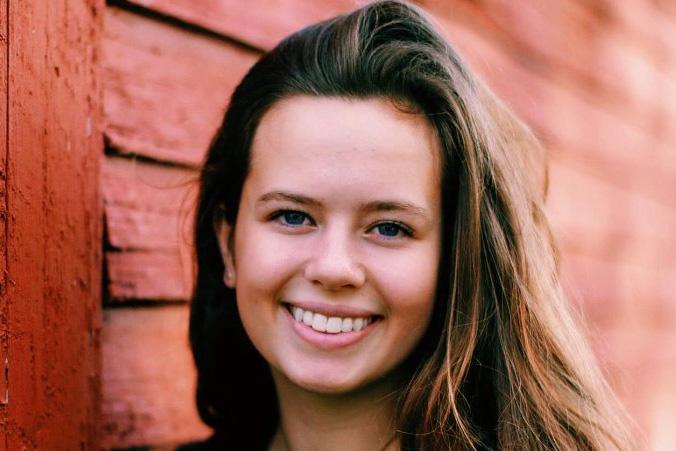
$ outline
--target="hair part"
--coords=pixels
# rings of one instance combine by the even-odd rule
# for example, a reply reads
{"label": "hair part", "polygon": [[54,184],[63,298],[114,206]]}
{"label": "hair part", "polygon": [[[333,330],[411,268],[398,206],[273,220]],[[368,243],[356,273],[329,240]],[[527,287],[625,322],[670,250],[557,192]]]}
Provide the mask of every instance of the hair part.
{"label": "hair part", "polygon": [[223,122],[210,147],[201,175],[195,229],[197,272],[191,308],[190,339],[198,374],[197,403],[201,418],[232,446],[245,435],[247,449],[266,448],[280,418],[273,384],[267,365],[246,336],[237,311],[234,292],[223,284],[224,268],[213,226],[220,220],[235,225],[243,183],[249,170],[251,142],[262,117],[278,100],[300,95],[354,99],[384,98],[405,111],[426,116],[441,143],[442,249],[433,319],[424,338],[404,366],[410,370],[410,383],[400,391],[396,426],[403,450],[480,449],[579,449],[602,450],[632,448],[619,410],[571,316],[559,282],[555,248],[543,208],[546,185],[543,152],[531,133],[471,74],[453,48],[440,36],[419,8],[397,1],[380,1],[293,33],[255,64],[234,91]]}

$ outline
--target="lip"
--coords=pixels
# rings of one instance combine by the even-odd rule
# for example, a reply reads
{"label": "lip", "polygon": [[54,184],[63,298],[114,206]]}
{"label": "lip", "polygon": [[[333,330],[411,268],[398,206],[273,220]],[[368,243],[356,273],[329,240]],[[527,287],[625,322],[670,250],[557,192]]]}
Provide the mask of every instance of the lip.
{"label": "lip", "polygon": [[[377,327],[381,324],[380,318],[377,318],[362,330],[343,333],[334,334],[319,332],[304,324],[296,321],[286,305],[279,305],[291,326],[291,327],[301,339],[322,350],[333,350],[345,348],[363,340]],[[363,315],[367,317],[373,315]]]}
{"label": "lip", "polygon": [[304,310],[309,310],[314,313],[319,313],[325,316],[361,318],[370,317],[379,318],[383,316],[372,311],[340,304],[338,305],[333,305],[325,303],[309,301],[289,302],[285,300],[281,302],[283,306],[293,306],[302,308]]}

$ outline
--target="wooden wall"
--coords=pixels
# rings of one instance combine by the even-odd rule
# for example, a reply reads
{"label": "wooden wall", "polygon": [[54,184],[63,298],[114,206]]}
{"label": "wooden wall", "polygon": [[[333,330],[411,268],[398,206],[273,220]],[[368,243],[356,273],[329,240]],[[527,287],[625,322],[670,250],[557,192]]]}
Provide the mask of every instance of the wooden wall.
{"label": "wooden wall", "polygon": [[99,170],[102,150],[98,50],[104,2],[96,0],[51,0],[47,2],[25,2],[1,0],[0,5],[0,450],[58,450],[95,449],[98,441],[97,422],[100,408],[101,257],[102,215]]}
{"label": "wooden wall", "polygon": [[[676,131],[676,4],[654,0],[590,0],[585,2],[520,0],[420,0],[471,64],[507,104],[529,123],[546,145],[550,161],[548,209],[562,249],[563,274],[569,294],[585,315],[596,351],[620,396],[646,433],[651,449],[666,449],[675,442],[676,399]],[[190,290],[190,209],[195,193],[195,170],[220,119],[232,89],[251,64],[282,37],[302,26],[355,7],[356,0],[249,0],[136,0],[109,1],[104,16],[103,74],[106,152],[102,168],[105,229],[102,438],[104,447],[175,444],[209,434],[199,422],[193,404],[194,375],[187,345],[187,301]]]}

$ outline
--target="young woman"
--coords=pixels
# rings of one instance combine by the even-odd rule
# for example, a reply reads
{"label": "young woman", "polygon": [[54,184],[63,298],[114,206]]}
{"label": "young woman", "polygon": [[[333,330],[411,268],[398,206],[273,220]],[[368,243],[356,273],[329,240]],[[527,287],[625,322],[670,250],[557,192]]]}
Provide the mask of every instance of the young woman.
{"label": "young woman", "polygon": [[544,213],[539,147],[529,132],[480,84],[418,9],[398,1],[381,1],[292,34],[254,65],[235,91],[202,170],[196,224],[197,279],[191,309],[190,337],[198,374],[197,403],[201,418],[216,431],[202,449],[342,450],[551,449],[631,449],[614,401],[568,312],[557,276],[555,252]]}

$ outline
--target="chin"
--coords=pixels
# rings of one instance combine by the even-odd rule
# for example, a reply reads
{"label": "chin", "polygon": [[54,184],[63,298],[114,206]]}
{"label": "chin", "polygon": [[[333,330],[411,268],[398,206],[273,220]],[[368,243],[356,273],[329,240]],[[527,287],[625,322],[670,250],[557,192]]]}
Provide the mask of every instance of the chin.
{"label": "chin", "polygon": [[303,377],[291,379],[292,383],[308,391],[321,394],[332,394],[334,395],[347,393],[358,389],[361,384],[345,380],[328,377],[308,377],[308,374]]}
{"label": "chin", "polygon": [[352,374],[346,374],[345,369],[309,368],[296,367],[290,372],[285,372],[285,377],[294,385],[312,393],[331,395],[339,395],[357,392],[367,388],[375,384],[383,378],[375,377],[367,377],[366,375]]}
{"label": "chin", "polygon": [[340,395],[350,393],[358,390],[362,386],[357,384],[341,383],[335,383],[324,381],[309,381],[302,384],[301,387],[308,391],[319,394],[332,395]]}

